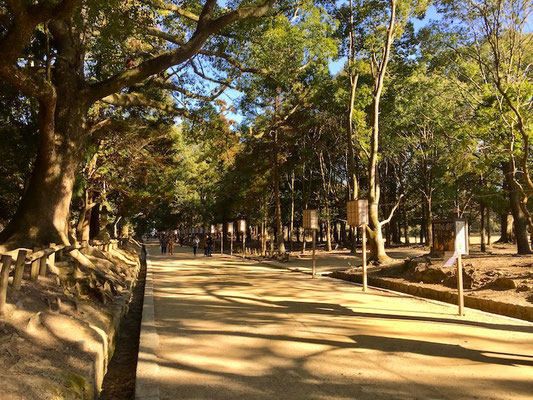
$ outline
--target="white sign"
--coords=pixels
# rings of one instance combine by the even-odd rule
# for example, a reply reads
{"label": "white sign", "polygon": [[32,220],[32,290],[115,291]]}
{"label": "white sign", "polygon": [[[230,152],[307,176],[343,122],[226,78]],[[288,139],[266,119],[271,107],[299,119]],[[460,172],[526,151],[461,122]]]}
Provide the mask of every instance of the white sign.
{"label": "white sign", "polygon": [[455,219],[455,253],[463,255],[468,254],[468,244],[467,225],[466,220],[462,219]]}
{"label": "white sign", "polygon": [[246,230],[246,220],[242,219],[238,221],[240,222],[238,224],[239,228],[240,233],[241,232],[245,232]]}
{"label": "white sign", "polygon": [[443,265],[445,267],[452,267],[454,264],[457,258],[458,254],[455,252],[445,252],[444,255],[444,259],[445,261]]}

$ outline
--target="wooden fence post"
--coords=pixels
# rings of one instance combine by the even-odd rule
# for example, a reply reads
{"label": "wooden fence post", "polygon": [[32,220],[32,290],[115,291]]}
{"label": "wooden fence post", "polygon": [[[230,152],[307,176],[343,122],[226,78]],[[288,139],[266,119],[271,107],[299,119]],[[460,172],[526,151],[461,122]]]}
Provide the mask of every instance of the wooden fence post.
{"label": "wooden fence post", "polygon": [[39,261],[39,275],[42,276],[46,276],[47,270],[47,256],[42,256]]}
{"label": "wooden fence post", "polygon": [[8,286],[9,272],[12,262],[12,257],[7,255],[3,255],[0,260],[1,264],[0,279],[0,314],[4,314],[7,297],[7,290]]}
{"label": "wooden fence post", "polygon": [[[54,270],[55,265],[56,253],[54,252],[55,253],[51,253],[48,258],[48,267],[50,270]],[[55,243],[50,243],[50,245],[49,247],[53,249],[56,246]]]}
{"label": "wooden fence post", "polygon": [[40,263],[40,259],[36,259],[32,261],[31,266],[30,279],[33,283],[34,282],[38,280]]}
{"label": "wooden fence post", "polygon": [[24,272],[24,269],[26,258],[28,252],[25,250],[20,250],[18,253],[17,259],[15,265],[15,271],[13,281],[13,288],[16,290],[20,290],[23,276]]}

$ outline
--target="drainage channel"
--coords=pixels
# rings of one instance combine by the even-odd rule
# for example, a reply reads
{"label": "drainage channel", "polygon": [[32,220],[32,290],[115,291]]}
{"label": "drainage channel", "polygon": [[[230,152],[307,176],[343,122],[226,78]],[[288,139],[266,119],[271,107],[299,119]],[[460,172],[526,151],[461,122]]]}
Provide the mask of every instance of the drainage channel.
{"label": "drainage channel", "polygon": [[114,354],[110,362],[107,373],[104,378],[100,400],[133,400],[135,396],[135,383],[139,344],[140,330],[142,314],[146,275],[146,262],[143,260],[136,287],[134,289],[132,301],[128,312],[121,322],[118,336],[116,339],[116,346]]}

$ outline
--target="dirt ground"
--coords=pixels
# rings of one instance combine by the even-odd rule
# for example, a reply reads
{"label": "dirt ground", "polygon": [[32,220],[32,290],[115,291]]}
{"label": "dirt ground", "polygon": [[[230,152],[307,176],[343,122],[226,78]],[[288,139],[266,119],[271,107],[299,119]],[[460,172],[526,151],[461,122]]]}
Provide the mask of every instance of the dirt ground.
{"label": "dirt ground", "polygon": [[[512,244],[491,244],[485,253],[480,252],[479,238],[474,236],[471,240],[469,255],[463,257],[464,280],[465,294],[470,296],[526,306],[533,306],[533,255],[520,256],[516,254],[516,246]],[[457,267],[443,267],[443,259],[433,258],[427,259],[429,248],[419,244],[388,248],[386,253],[395,260],[390,266],[369,266],[369,273],[381,277],[402,282],[456,292],[455,272]],[[361,274],[361,266],[362,262],[360,248],[355,256],[345,249],[328,252],[324,251],[324,244],[317,247],[316,258],[317,272],[323,274],[338,271],[357,274]],[[304,255],[298,250],[292,252],[289,261],[281,263],[287,267],[309,272],[311,269],[312,259],[309,245]],[[429,279],[425,279],[423,272],[429,269]],[[249,256],[259,262],[263,259],[258,256]],[[415,259],[414,263],[406,266],[406,261]],[[432,275],[434,269],[440,270],[436,277]]]}
{"label": "dirt ground", "polygon": [[[92,249],[86,255],[95,266],[94,275],[81,273],[76,268],[74,260],[65,258],[56,262],[56,267],[69,273],[41,277],[34,283],[25,279],[19,293],[9,288],[8,295],[7,313],[0,320],[0,396],[1,400],[22,399],[84,399],[93,397],[103,378],[102,373],[109,362],[108,356],[114,344],[112,340],[117,322],[115,317],[129,300],[131,287],[138,271],[138,250],[132,247],[127,250],[113,250],[105,253]],[[105,285],[94,276],[105,273],[109,280]]]}
{"label": "dirt ground", "polygon": [[[464,282],[465,294],[476,297],[525,306],[533,306],[533,255],[517,256],[515,244],[492,244],[484,254],[480,250],[480,246],[473,244],[470,249],[470,254],[463,257]],[[369,273],[396,280],[413,283],[420,286],[435,287],[456,291],[456,266],[448,267],[443,266],[443,259],[426,257],[428,250],[421,247],[415,248],[395,248],[393,252],[401,256],[395,258],[406,259],[413,259],[413,263],[396,263],[387,267],[374,266],[369,269]],[[360,268],[351,268],[349,272],[360,272]],[[412,253],[418,253],[414,258]]]}

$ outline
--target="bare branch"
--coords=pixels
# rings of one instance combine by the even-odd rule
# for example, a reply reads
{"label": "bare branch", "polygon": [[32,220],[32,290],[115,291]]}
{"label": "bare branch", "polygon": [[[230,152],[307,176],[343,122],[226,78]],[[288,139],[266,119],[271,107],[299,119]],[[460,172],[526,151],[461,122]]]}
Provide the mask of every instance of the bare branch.
{"label": "bare branch", "polygon": [[404,197],[404,194],[401,194],[398,199],[396,203],[392,209],[390,213],[388,218],[385,220],[380,222],[380,226],[383,226],[389,223],[393,217],[396,210],[399,206],[403,197]]}

